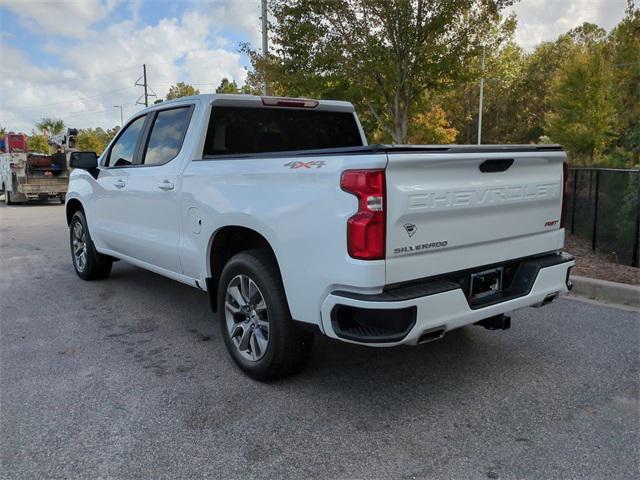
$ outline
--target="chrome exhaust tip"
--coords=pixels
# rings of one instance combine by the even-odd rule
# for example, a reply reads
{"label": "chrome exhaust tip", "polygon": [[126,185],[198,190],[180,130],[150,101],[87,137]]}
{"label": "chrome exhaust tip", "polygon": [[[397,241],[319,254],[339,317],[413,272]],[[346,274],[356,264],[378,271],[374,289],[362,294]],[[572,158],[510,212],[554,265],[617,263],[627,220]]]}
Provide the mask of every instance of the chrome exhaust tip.
{"label": "chrome exhaust tip", "polygon": [[417,344],[422,344],[441,339],[443,338],[446,332],[446,328],[441,326],[437,327],[431,329],[425,330],[418,339]]}
{"label": "chrome exhaust tip", "polygon": [[545,297],[543,301],[537,304],[533,305],[533,307],[538,308],[543,307],[556,301],[559,297],[560,292],[554,292],[550,294],[549,294]]}

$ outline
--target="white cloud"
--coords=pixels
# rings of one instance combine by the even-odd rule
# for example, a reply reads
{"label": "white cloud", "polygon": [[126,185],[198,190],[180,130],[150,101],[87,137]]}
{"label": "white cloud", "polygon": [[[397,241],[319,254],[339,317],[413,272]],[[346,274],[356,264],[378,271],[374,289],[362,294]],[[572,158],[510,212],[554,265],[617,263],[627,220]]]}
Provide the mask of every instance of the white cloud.
{"label": "white cloud", "polygon": [[[234,80],[239,84],[244,83],[247,71],[240,65],[240,55],[237,53],[229,52],[222,49],[210,50],[190,51],[185,57],[183,66],[189,73],[189,81],[193,83],[199,83],[198,89],[203,93],[216,91],[215,89],[225,77]],[[212,85],[201,85],[206,83]]]}
{"label": "white cloud", "polygon": [[16,0],[0,0],[0,6],[8,8],[16,15],[21,23],[31,30],[41,33],[48,33],[72,37],[80,37],[86,34],[88,26],[106,17],[115,5],[115,1],[111,0],[104,2],[100,0]]}
{"label": "white cloud", "polygon": [[523,47],[530,48],[543,41],[555,40],[561,34],[586,22],[594,23],[608,30],[614,26],[623,18],[627,0],[523,0],[506,10],[510,12],[515,12],[518,18],[518,28],[516,34],[516,40]]}
{"label": "white cloud", "polygon": [[[0,54],[4,60],[0,64],[0,124],[12,130],[30,131],[36,121],[45,116],[61,117],[71,127],[111,127],[120,122],[120,111],[113,105],[125,105],[125,118],[142,108],[133,104],[142,93],[142,87],[134,87],[134,82],[142,73],[142,63],[147,64],[148,83],[161,99],[171,86],[178,81],[210,84],[197,86],[202,93],[214,91],[224,76],[242,84],[246,76],[242,57],[237,51],[237,40],[230,41],[226,36],[231,30],[241,38],[248,38],[251,22],[231,7],[233,0],[217,1],[212,9],[207,11],[200,5],[174,18],[164,18],[154,25],[141,26],[133,19],[110,24],[104,31],[87,30],[82,39],[69,48],[68,42],[58,42],[56,36],[47,37],[42,47],[61,62],[61,67],[42,67],[33,63],[24,52],[12,46],[0,43]],[[259,18],[253,18],[254,22],[259,25]]]}

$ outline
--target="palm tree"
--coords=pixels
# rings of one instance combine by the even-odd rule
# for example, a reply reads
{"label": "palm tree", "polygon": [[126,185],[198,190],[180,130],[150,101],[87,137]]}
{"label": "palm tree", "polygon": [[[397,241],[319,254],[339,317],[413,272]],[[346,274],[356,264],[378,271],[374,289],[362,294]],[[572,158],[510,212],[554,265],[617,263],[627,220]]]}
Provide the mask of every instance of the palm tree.
{"label": "palm tree", "polygon": [[43,134],[47,135],[55,135],[59,134],[63,132],[65,127],[64,121],[60,119],[56,119],[49,117],[45,118],[42,118],[41,121],[36,124],[36,126]]}

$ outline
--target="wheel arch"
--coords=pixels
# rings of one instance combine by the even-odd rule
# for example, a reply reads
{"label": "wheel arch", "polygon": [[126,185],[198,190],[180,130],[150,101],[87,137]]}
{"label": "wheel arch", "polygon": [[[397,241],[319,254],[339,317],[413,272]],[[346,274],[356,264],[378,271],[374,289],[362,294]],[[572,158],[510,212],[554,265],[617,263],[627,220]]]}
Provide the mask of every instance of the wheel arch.
{"label": "wheel arch", "polygon": [[213,311],[217,311],[217,293],[220,275],[225,265],[233,256],[240,252],[255,249],[264,249],[271,255],[282,280],[282,274],[274,248],[272,246],[265,236],[251,228],[239,225],[228,225],[219,229],[212,234],[209,243],[207,258],[207,287]]}
{"label": "wheel arch", "polygon": [[78,211],[83,211],[84,213],[84,208],[81,202],[77,198],[72,198],[67,201],[66,207],[66,214],[67,224],[70,225],[72,219],[74,214]]}

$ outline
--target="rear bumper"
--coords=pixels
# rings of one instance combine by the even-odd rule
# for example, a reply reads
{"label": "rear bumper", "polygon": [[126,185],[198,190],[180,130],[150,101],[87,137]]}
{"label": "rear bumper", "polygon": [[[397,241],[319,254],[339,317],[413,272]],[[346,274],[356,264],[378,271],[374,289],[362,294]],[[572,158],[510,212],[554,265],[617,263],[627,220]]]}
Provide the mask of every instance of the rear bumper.
{"label": "rear bumper", "polygon": [[526,287],[515,290],[481,306],[470,304],[461,285],[446,279],[440,279],[391,290],[375,295],[368,295],[338,291],[330,293],[322,304],[321,311],[323,330],[329,337],[353,343],[384,347],[400,345],[416,345],[426,332],[437,330],[449,331],[491,317],[530,306],[541,306],[568,292],[570,288],[568,281],[569,270],[576,264],[572,256],[562,253],[526,260],[527,265],[535,267],[533,271],[529,270]]}
{"label": "rear bumper", "polygon": [[34,196],[43,195],[57,195],[62,193],[66,193],[68,188],[68,184],[66,183],[54,183],[48,184],[44,183],[36,184],[20,184],[18,187],[19,192],[25,195],[29,196],[34,195]]}

